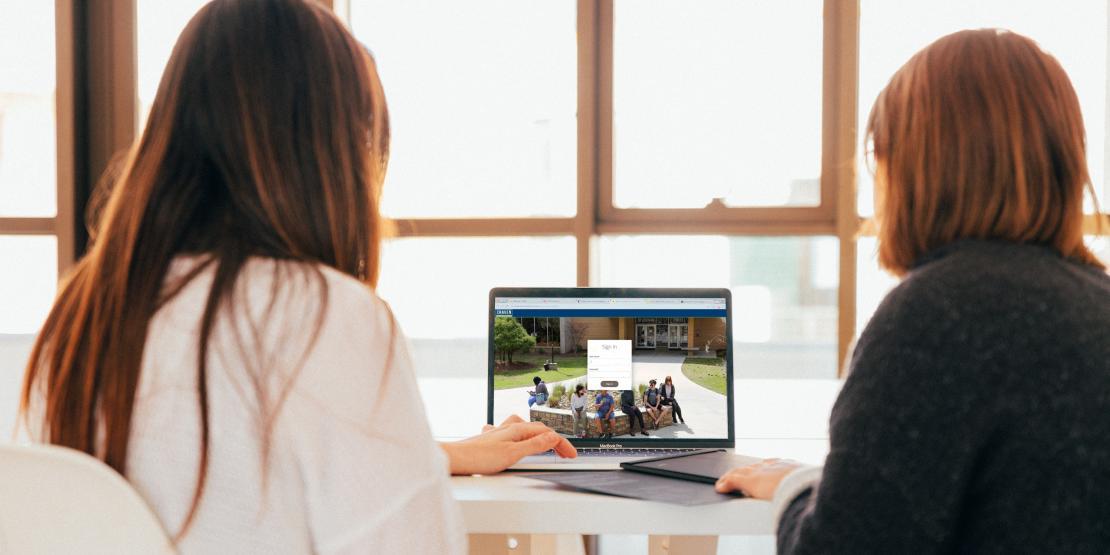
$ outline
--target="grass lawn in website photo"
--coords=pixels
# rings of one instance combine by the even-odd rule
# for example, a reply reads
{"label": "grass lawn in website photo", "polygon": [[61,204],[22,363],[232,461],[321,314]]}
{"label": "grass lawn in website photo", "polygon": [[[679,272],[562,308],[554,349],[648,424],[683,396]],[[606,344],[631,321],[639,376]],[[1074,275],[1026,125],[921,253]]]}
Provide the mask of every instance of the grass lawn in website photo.
{"label": "grass lawn in website photo", "polygon": [[682,371],[685,376],[699,385],[722,395],[726,395],[727,389],[725,359],[719,358],[686,357],[683,363]]}
{"label": "grass lawn in website photo", "polygon": [[585,353],[560,355],[556,354],[557,369],[544,371],[543,366],[550,356],[546,353],[530,353],[515,355],[511,366],[497,361],[494,372],[494,390],[527,387],[534,387],[533,377],[538,376],[547,383],[550,384],[586,375],[586,358]]}

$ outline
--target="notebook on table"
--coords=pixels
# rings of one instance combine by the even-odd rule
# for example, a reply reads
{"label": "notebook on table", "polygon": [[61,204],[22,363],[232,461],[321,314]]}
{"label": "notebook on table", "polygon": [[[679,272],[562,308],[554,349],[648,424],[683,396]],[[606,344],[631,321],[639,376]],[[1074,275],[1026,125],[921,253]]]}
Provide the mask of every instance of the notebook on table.
{"label": "notebook on table", "polygon": [[621,468],[628,471],[709,484],[715,484],[717,480],[731,469],[760,462],[758,458],[735,454],[722,449],[714,449],[661,457],[627,461],[621,464]]}

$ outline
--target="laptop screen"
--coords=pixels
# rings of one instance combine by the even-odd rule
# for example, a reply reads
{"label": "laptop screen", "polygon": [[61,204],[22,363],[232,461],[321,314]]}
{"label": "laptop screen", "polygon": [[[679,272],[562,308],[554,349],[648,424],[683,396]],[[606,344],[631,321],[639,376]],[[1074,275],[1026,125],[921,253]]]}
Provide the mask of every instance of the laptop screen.
{"label": "laptop screen", "polygon": [[499,296],[496,289],[491,300],[491,420],[497,423],[514,414],[527,421],[540,421],[579,444],[592,444],[591,440],[639,444],[664,440],[730,440],[731,405],[728,301],[724,294],[693,297],[617,296]]}

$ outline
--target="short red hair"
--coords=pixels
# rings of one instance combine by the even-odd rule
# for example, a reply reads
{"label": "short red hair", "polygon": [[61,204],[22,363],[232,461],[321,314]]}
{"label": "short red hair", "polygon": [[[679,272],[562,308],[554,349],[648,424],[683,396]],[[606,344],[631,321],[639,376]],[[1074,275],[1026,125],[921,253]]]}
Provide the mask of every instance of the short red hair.
{"label": "short red hair", "polygon": [[963,238],[994,239],[1052,247],[1065,256],[1103,269],[1102,264],[1083,242],[1083,192],[1093,193],[1086,161],[1085,133],[1077,96],[1060,63],[1027,37],[1000,29],[967,30],[947,35],[921,50],[897,71],[875,101],[865,132],[874,149],[880,264],[897,275],[905,274],[924,253]]}

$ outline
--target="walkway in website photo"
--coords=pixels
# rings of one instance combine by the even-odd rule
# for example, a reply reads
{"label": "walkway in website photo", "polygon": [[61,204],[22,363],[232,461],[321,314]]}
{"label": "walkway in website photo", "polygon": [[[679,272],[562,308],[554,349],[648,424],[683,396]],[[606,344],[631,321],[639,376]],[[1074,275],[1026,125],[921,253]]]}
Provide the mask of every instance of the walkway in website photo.
{"label": "walkway in website photo", "polygon": [[680,405],[685,422],[657,430],[649,430],[649,434],[664,438],[726,438],[728,433],[727,410],[726,396],[716,393],[689,380],[682,372],[681,367],[686,357],[683,352],[659,352],[637,353],[633,355],[633,374],[637,382],[646,382],[651,379],[657,379],[661,388],[665,376],[671,376],[676,392],[676,399]]}
{"label": "walkway in website photo", "polygon": [[[658,380],[660,386],[667,375],[671,376],[676,389],[676,399],[680,404],[686,424],[680,423],[657,430],[649,430],[650,435],[665,438],[726,438],[728,431],[726,397],[701,386],[686,378],[681,369],[686,354],[679,352],[652,352],[636,351],[633,355],[633,374],[635,383],[645,383],[652,378]],[[527,420],[529,417],[527,403],[529,387],[494,391],[495,405],[494,422],[500,422],[511,414],[516,414]],[[582,377],[559,382],[569,387]],[[547,388],[552,391],[556,383],[549,383]],[[543,372],[536,372],[542,378]]]}

